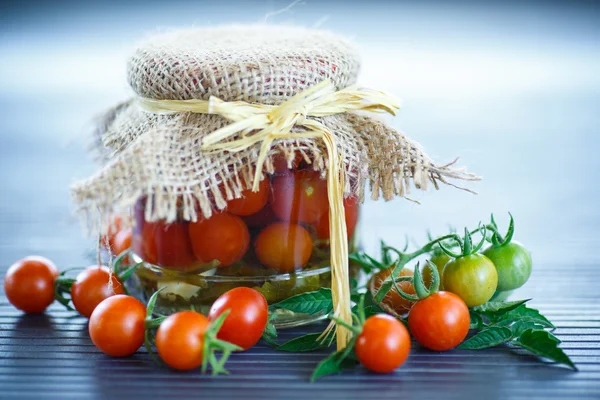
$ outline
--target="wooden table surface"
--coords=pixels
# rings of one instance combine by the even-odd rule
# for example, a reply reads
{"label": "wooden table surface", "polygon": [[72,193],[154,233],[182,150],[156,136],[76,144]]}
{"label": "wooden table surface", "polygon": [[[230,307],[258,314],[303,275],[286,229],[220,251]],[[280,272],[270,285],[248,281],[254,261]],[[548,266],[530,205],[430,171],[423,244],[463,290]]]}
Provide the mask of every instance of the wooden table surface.
{"label": "wooden table surface", "polygon": [[[595,4],[527,3],[401,3],[374,1],[361,5],[337,2],[298,4],[289,12],[270,18],[274,22],[316,23],[354,37],[364,55],[362,82],[404,97],[404,109],[392,123],[420,142],[435,159],[445,162],[459,155],[462,163],[485,178],[482,182],[468,186],[480,193],[476,196],[449,188],[412,194],[422,205],[400,200],[384,203],[367,202],[362,211],[361,230],[366,249],[375,250],[379,238],[400,246],[406,234],[423,243],[427,229],[443,234],[448,225],[473,227],[494,212],[504,227],[508,210],[516,217],[516,238],[531,249],[535,263],[532,278],[512,298],[534,298],[531,303],[555,323],[562,346],[579,368],[578,372],[540,361],[522,352],[503,347],[482,351],[451,351],[442,354],[421,349],[415,344],[406,365],[390,375],[373,375],[361,369],[308,384],[311,371],[325,353],[278,354],[262,343],[246,353],[234,355],[229,362],[230,376],[210,377],[195,372],[178,373],[155,366],[143,349],[131,358],[111,359],[98,352],[88,338],[86,320],[54,305],[42,316],[26,316],[10,306],[0,290],[0,398],[206,398],[285,399],[434,398],[600,398],[600,237],[598,136],[600,123],[600,14]],[[71,207],[68,188],[73,181],[93,173],[95,166],[85,151],[87,124],[95,113],[129,95],[124,77],[125,57],[136,40],[158,27],[238,21],[257,22],[268,12],[286,7],[287,2],[254,1],[222,5],[204,2],[99,2],[9,3],[0,5],[0,264],[2,275],[12,262],[31,253],[47,256],[62,268],[89,264],[94,241],[84,237]],[[322,326],[281,332],[282,340]]]}

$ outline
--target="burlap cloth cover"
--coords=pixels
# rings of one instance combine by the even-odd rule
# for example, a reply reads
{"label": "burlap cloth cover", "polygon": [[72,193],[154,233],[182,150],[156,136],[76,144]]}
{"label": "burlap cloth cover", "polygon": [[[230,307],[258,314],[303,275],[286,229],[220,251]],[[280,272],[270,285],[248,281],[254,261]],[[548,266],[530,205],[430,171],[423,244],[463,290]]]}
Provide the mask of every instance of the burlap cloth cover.
{"label": "burlap cloth cover", "polygon": [[[287,26],[229,26],[219,28],[183,30],[152,37],[139,46],[128,62],[127,74],[129,83],[137,96],[161,100],[209,99],[213,95],[223,100],[277,105],[323,80],[330,80],[339,90],[355,83],[360,65],[359,57],[353,46],[345,39],[327,32]],[[208,219],[214,210],[226,208],[226,199],[239,197],[242,190],[251,187],[255,164],[260,148],[259,144],[240,152],[207,153],[200,148],[203,136],[227,125],[231,121],[216,115],[185,113],[162,115],[145,112],[133,99],[108,111],[98,126],[98,151],[103,155],[104,167],[91,178],[76,183],[72,188],[74,203],[86,219],[88,228],[95,231],[106,229],[107,215],[126,211],[141,195],[148,195],[153,205],[147,208],[147,218],[173,220],[177,217],[177,208],[183,206],[184,218],[195,221],[200,211]],[[373,117],[350,112],[318,119],[335,134],[337,146],[346,167],[344,195],[355,194],[363,201],[367,181],[371,198],[389,200],[396,196],[407,196],[412,182],[416,188],[427,189],[430,183],[438,189],[438,182],[448,183],[447,178],[477,179],[461,169],[433,163],[417,143]],[[311,139],[294,139],[292,134],[290,139],[275,141],[264,167],[267,172],[272,172],[271,156],[283,152],[290,161],[299,150],[315,170],[326,172],[326,153],[322,141]]]}

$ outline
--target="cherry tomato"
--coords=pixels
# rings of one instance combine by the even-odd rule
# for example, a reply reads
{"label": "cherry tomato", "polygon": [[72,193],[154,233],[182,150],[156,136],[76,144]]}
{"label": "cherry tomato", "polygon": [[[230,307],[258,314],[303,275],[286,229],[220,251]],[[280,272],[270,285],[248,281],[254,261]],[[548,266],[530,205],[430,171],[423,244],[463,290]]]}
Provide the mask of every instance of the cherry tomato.
{"label": "cherry tomato", "polygon": [[71,299],[76,310],[82,315],[89,318],[98,304],[107,298],[116,295],[125,293],[122,285],[115,274],[111,274],[109,270],[106,266],[91,266],[80,273],[71,287]]}
{"label": "cherry tomato", "polygon": [[[197,262],[196,258],[193,251],[187,222],[181,222],[165,223],[161,221],[156,223],[154,234],[156,246],[158,265],[164,267],[174,269],[184,270],[192,268]],[[151,250],[151,244],[146,247]],[[151,225],[147,222],[146,225]]]}
{"label": "cherry tomato", "polygon": [[283,154],[279,154],[273,157],[272,161],[275,174],[276,173],[283,173],[288,171],[291,169],[295,169],[299,167],[303,161],[303,157],[300,152],[296,152],[292,160],[291,164],[291,168],[289,166],[287,157]]}
{"label": "cherry tomato", "polygon": [[230,310],[230,312],[226,318],[217,335],[217,338],[232,343],[241,347],[246,350],[255,345],[260,339],[267,324],[268,318],[268,305],[264,296],[256,290],[245,287],[239,287],[230,290],[223,294],[213,303],[208,316],[209,320],[214,321],[225,311]]}
{"label": "cherry tomato", "polygon": [[272,204],[272,208],[277,217],[284,221],[296,222],[315,223],[328,211],[328,201],[326,180],[320,178],[319,172],[308,170],[301,170],[293,173],[278,176],[273,180],[272,191],[273,195]]}
{"label": "cherry tomato", "polygon": [[[401,297],[393,287],[383,298],[382,303],[393,310],[397,315],[402,315],[408,312],[412,307],[414,303]],[[387,268],[389,269],[382,270],[375,274],[373,276],[369,282],[369,289],[374,296],[379,290],[385,279],[390,276],[393,268]],[[410,282],[398,282],[397,285],[404,293],[415,295],[415,290],[413,284]],[[413,271],[409,269],[405,268],[400,271],[400,276],[413,276]]]}
{"label": "cherry tomato", "polygon": [[124,295],[116,295],[103,300],[94,310],[89,320],[89,333],[92,341],[96,347],[106,354],[116,357],[121,357],[130,355],[136,352],[142,345],[144,341],[146,308],[144,304],[138,300],[132,297]]}
{"label": "cherry tomato", "polygon": [[355,351],[358,359],[367,369],[379,373],[387,373],[394,370],[404,363],[408,356],[410,351],[410,336],[404,325],[396,319],[389,315],[385,314],[379,314],[368,318],[365,322],[361,333],[358,337],[355,346]]}
{"label": "cherry tomato", "polygon": [[145,261],[156,266],[158,263],[158,251],[156,243],[156,237],[157,223],[153,222],[145,222],[141,225],[141,229],[137,226],[132,237],[132,251]]}
{"label": "cherry tomato", "polygon": [[209,321],[204,315],[191,311],[181,311],[170,316],[161,323],[156,334],[156,347],[159,355],[164,362],[171,367],[180,370],[188,370],[196,368],[202,364],[203,358],[204,336],[209,325]]}
{"label": "cherry tomato", "polygon": [[498,247],[492,246],[489,247],[482,253],[492,261],[496,268],[498,275],[498,291],[505,291],[517,289],[526,283],[531,274],[532,266],[532,260],[529,251],[522,245],[516,241],[512,241],[507,244]]}
{"label": "cherry tomato", "polygon": [[132,233],[131,229],[127,229],[119,231],[114,237],[113,244],[111,250],[115,255],[119,255],[130,248],[132,244]]}
{"label": "cherry tomato", "polygon": [[114,252],[114,244],[115,236],[121,231],[123,224],[122,217],[117,215],[112,218],[107,233],[100,238],[101,244],[104,247]]}
{"label": "cherry tomato", "polygon": [[468,307],[462,299],[453,293],[441,291],[435,293],[416,303],[411,310],[408,317],[408,321],[409,329],[414,338],[423,346],[436,351],[445,351],[455,347],[463,341],[469,331],[470,319]]}
{"label": "cherry tomato", "polygon": [[[441,253],[435,255],[430,258],[430,260],[437,268],[440,279],[440,283],[439,290],[443,290],[443,284],[442,279],[443,275],[443,271],[445,264],[451,260],[451,257],[445,253]],[[422,272],[422,277],[426,287],[430,287],[432,280],[432,274],[430,268],[423,267]]]}
{"label": "cherry tomato", "polygon": [[460,297],[469,307],[477,306],[485,303],[491,298],[496,290],[498,282],[498,276],[494,264],[486,257],[480,254],[474,254],[449,261],[444,267],[442,279],[444,290],[454,293]]}
{"label": "cherry tomato", "polygon": [[42,313],[54,300],[54,281],[58,277],[59,272],[55,265],[49,260],[43,257],[37,256],[30,256],[16,262],[10,266],[5,276],[4,283],[4,289],[6,296],[11,304],[17,308],[27,313]]}
{"label": "cherry tomato", "polygon": [[241,216],[249,216],[261,210],[266,205],[269,198],[269,191],[270,187],[268,179],[264,179],[259,183],[259,192],[253,192],[251,189],[243,190],[240,198],[229,200],[226,209],[229,213]]}
{"label": "cherry tomato", "polygon": [[291,223],[279,222],[270,225],[260,232],[255,242],[255,253],[262,264],[270,268],[276,269],[282,272],[292,272],[294,269],[303,267],[308,261],[312,253],[312,249],[313,245],[311,237],[308,231],[300,225]]}
{"label": "cherry tomato", "polygon": [[242,218],[243,220],[249,228],[257,228],[266,226],[278,220],[274,213],[270,205],[268,204],[256,213]]}
{"label": "cherry tomato", "polygon": [[[352,238],[358,219],[359,205],[356,197],[350,197],[343,200],[345,215],[345,220],[347,228],[348,238]],[[329,230],[329,211],[323,214],[315,226],[318,239],[329,239],[330,235]]]}
{"label": "cherry tomato", "polygon": [[224,212],[223,213],[215,214],[208,219],[204,219],[189,224],[189,232],[191,239],[193,251],[197,259],[206,263],[216,260],[220,262],[219,267],[228,266],[240,260],[249,248],[250,236],[246,225],[240,217]]}

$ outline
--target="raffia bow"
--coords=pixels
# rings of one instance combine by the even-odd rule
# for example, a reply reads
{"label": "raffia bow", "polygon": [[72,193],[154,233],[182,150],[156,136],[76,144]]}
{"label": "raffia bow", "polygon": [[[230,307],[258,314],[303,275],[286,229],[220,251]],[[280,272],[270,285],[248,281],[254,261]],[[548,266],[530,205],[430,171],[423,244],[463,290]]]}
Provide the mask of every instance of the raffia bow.
{"label": "raffia bow", "polygon": [[[360,110],[379,113],[386,112],[394,115],[399,108],[399,102],[385,93],[355,86],[351,86],[338,91],[330,81],[323,81],[279,105],[254,104],[238,101],[226,102],[214,97],[207,100],[159,100],[139,97],[136,102],[146,111],[159,114],[179,113],[186,112],[219,115],[234,122],[229,125],[215,131],[202,138],[202,149],[211,152],[240,152],[257,143],[261,145],[253,182],[253,191],[258,191],[264,163],[274,140],[294,138],[321,138],[326,146],[328,157],[328,168],[327,179],[329,210],[332,284],[332,297],[335,316],[348,324],[352,323],[348,269],[348,254],[347,231],[344,215],[343,192],[345,173],[334,134],[321,123],[311,117],[320,117]],[[327,333],[336,325],[337,350],[343,349],[350,340],[350,331],[342,326],[331,323],[327,329]],[[295,127],[302,127],[302,132],[290,132]]]}

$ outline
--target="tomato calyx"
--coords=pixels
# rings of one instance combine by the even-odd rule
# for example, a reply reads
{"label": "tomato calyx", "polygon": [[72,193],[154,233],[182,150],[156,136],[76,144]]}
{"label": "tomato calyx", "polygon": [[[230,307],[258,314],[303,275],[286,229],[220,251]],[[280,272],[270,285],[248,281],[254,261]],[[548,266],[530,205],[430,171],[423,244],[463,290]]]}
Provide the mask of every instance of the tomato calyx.
{"label": "tomato calyx", "polygon": [[466,227],[465,228],[464,239],[457,235],[454,235],[453,239],[456,241],[460,249],[459,254],[453,251],[447,247],[441,242],[438,243],[439,248],[447,255],[453,258],[457,258],[466,257],[479,252],[485,243],[487,238],[487,226],[483,226],[480,224],[478,228],[474,232],[482,232],[482,237],[479,243],[475,246],[473,246],[472,235]]}
{"label": "tomato calyx", "polygon": [[499,234],[496,222],[492,213],[491,218],[491,225],[495,228],[491,237],[492,246],[497,248],[505,246],[511,242],[514,234],[514,219],[511,213],[509,212],[510,221],[509,224],[506,235],[503,237]]}

